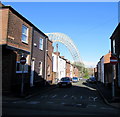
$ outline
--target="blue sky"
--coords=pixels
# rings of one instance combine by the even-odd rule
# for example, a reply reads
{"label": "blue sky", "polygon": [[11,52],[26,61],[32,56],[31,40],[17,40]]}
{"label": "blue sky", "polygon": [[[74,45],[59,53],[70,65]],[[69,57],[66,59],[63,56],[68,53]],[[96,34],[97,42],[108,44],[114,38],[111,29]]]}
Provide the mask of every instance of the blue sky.
{"label": "blue sky", "polygon": [[[99,60],[102,56],[108,53],[110,49],[110,39],[109,39],[118,23],[118,3],[116,2],[18,2],[14,3],[10,2],[4,2],[5,5],[10,5],[35,25],[42,31],[45,33],[55,32],[59,32],[63,33],[67,35],[73,40],[79,51],[83,62],[88,65],[91,66],[96,65]],[[67,48],[63,45],[59,43],[59,52],[60,50],[62,56],[64,56],[70,60],[72,60],[72,55],[71,57],[70,53]]]}

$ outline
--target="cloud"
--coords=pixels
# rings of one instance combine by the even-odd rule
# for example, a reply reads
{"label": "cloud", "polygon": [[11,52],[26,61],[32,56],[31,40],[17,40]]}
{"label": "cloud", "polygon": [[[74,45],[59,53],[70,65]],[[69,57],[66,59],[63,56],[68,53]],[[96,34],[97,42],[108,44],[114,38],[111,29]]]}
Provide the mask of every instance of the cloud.
{"label": "cloud", "polygon": [[92,67],[92,68],[96,67],[97,63],[98,62],[88,61],[83,61],[83,62],[86,68],[87,67]]}

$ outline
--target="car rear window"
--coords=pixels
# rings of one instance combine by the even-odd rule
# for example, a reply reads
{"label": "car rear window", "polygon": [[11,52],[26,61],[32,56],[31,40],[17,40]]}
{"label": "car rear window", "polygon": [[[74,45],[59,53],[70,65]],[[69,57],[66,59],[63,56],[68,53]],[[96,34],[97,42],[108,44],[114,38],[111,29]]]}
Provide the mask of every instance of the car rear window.
{"label": "car rear window", "polygon": [[73,77],[73,79],[79,79],[77,77]]}
{"label": "car rear window", "polygon": [[67,81],[71,79],[69,77],[65,77],[60,80],[62,81]]}

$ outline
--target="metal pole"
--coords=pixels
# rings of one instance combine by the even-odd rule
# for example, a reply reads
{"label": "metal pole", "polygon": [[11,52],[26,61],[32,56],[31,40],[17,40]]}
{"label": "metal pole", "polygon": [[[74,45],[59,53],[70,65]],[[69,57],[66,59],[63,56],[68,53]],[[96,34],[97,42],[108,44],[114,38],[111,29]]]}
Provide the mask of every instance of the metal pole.
{"label": "metal pole", "polygon": [[114,82],[114,69],[115,65],[112,65],[112,97],[115,97],[115,93]]}
{"label": "metal pole", "polygon": [[24,88],[24,65],[22,65],[22,75],[21,88],[21,96],[23,96],[24,92],[23,94]]}
{"label": "metal pole", "polygon": [[56,44],[56,48],[57,56],[57,73],[56,76],[58,80],[58,44]]}
{"label": "metal pole", "polygon": [[44,75],[45,79],[44,77],[45,81],[45,85],[46,87],[47,77],[47,54],[48,50],[46,49],[48,49],[47,44],[48,46],[48,39],[46,37],[46,41],[45,54],[45,70]]}
{"label": "metal pole", "polygon": [[118,67],[118,85],[120,88],[120,62],[119,60]]}

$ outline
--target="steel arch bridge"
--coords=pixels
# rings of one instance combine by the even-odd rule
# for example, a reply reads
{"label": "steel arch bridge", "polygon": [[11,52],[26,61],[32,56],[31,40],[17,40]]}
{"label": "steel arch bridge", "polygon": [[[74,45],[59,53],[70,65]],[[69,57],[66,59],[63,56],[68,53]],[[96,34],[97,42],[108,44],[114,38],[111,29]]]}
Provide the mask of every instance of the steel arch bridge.
{"label": "steel arch bridge", "polygon": [[73,58],[74,62],[83,63],[81,57],[80,59],[80,54],[77,48],[71,38],[67,36],[67,35],[63,33],[56,32],[54,33],[46,33],[46,34],[52,42],[60,42],[66,46],[70,52]]}

